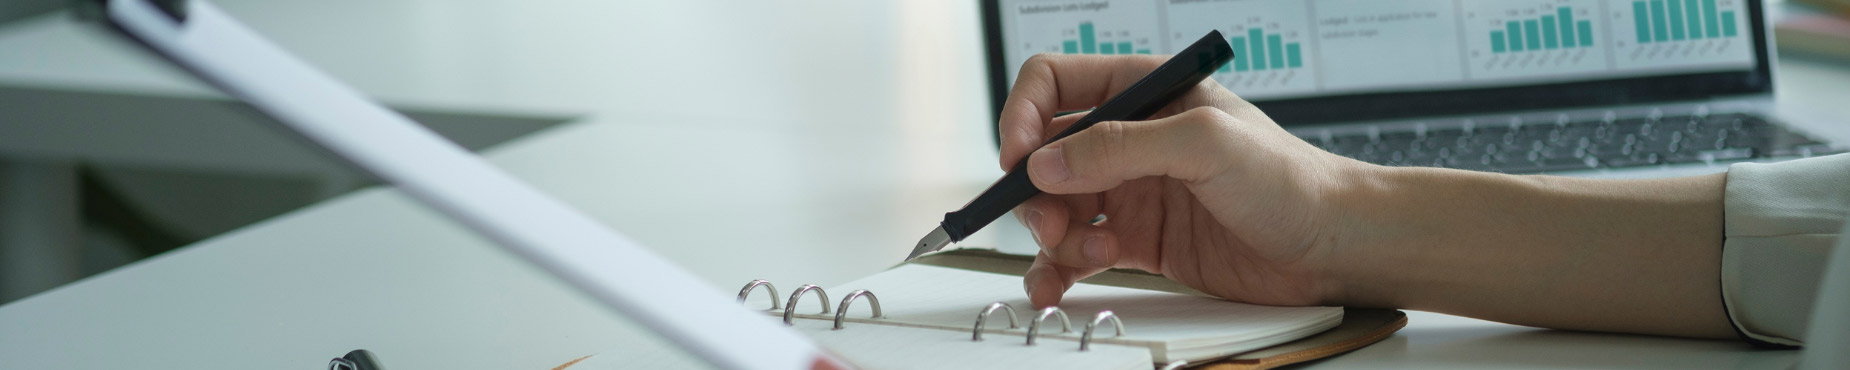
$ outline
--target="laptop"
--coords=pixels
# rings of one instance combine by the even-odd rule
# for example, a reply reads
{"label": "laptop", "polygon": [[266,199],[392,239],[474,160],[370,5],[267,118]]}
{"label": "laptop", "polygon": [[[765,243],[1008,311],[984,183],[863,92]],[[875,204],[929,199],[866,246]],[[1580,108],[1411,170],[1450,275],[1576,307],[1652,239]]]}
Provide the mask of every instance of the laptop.
{"label": "laptop", "polygon": [[1594,177],[1664,177],[1719,172],[1735,161],[1772,161],[1840,153],[1850,149],[1850,123],[1779,106],[1773,94],[1775,67],[1766,6],[1762,0],[1582,0],[1542,1],[1454,0],[1381,1],[1363,0],[981,0],[990,89],[997,114],[1021,64],[1033,54],[1165,54],[1214,29],[1226,35],[1239,56],[1211,78],[1259,107],[1292,134],[1333,153],[1380,165],[1439,167],[1520,174],[1539,173]]}

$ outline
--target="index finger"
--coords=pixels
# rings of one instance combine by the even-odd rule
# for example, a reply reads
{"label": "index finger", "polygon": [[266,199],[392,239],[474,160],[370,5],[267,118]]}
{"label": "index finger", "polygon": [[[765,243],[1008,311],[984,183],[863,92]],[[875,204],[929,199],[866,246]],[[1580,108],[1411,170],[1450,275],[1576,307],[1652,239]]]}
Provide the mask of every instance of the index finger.
{"label": "index finger", "polygon": [[1033,307],[1037,309],[1058,305],[1067,290],[1079,281],[1107,270],[1103,267],[1075,267],[1059,265],[1043,250],[1035,258],[1030,268],[1024,275],[1024,287]]}
{"label": "index finger", "polygon": [[[999,124],[1002,169],[1008,170],[1030,153],[1046,143],[1047,138],[1066,127],[1053,127],[1058,112],[1092,108],[1133,84],[1166,61],[1167,56],[1140,55],[1128,56],[1074,55],[1039,54],[1029,58],[1023,65],[1001,112]],[[1069,125],[1075,120],[1066,120],[1060,123]]]}

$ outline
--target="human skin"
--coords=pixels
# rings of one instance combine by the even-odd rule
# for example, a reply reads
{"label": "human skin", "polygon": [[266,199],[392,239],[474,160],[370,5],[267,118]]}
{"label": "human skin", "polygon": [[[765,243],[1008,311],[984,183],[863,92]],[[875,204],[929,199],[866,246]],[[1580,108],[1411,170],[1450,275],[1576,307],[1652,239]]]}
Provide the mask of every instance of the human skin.
{"label": "human skin", "polygon": [[1402,308],[1446,313],[1537,327],[1711,338],[1735,338],[1723,311],[1719,284],[1725,174],[1648,180],[1605,180],[1534,175],[1521,176],[1434,168],[1377,166],[1330,154],[1288,133],[1256,107],[1208,79],[1147,121],[1105,122],[1052,144],[1045,141],[1084,114],[1056,116],[1057,112],[1091,109],[1164,62],[1160,56],[1040,55],[1024,64],[999,120],[1002,169],[1027,158],[1030,178],[1044,192],[1014,210],[1042,248],[1023,283],[1035,306],[1054,305],[1074,282],[1109,268],[1133,268],[1159,274],[1209,294],[1240,302],[1291,306],[1314,305]]}

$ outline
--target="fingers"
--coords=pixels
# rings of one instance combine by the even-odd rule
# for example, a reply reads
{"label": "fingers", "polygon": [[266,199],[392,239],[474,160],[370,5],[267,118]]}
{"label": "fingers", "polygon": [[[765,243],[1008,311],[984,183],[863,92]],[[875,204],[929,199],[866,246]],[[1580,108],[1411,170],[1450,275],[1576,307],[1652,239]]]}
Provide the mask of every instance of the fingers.
{"label": "fingers", "polygon": [[[1023,150],[1014,150],[1015,154],[1011,154],[1006,134],[1003,138],[1003,170],[1014,170],[1017,161],[1019,161],[1044,144],[1048,144],[1042,139],[1034,139],[1034,143]],[[1073,126],[1073,122],[1079,122],[1079,118],[1085,118],[1093,111],[1082,111],[1082,113],[1075,113],[1061,117],[1056,117],[1040,129],[1045,129],[1045,133],[1057,133],[1068,126]],[[1029,135],[1042,136],[1044,131],[1035,131]],[[1024,136],[1030,133],[1023,133]]]}
{"label": "fingers", "polygon": [[1032,198],[1015,208],[1014,213],[1021,222],[1029,231],[1037,245],[1043,247],[1059,243],[1066,233],[1070,208],[1054,195],[1043,194]]}
{"label": "fingers", "polygon": [[1219,148],[1225,145],[1238,145],[1239,138],[1223,128],[1231,124],[1231,118],[1225,112],[1209,107],[1200,107],[1176,115],[1149,121],[1116,121],[1104,122],[1035,151],[1029,160],[1029,174],[1035,185],[1045,192],[1057,194],[1091,193],[1108,190],[1127,180],[1153,176],[1166,176],[1190,182],[1204,181],[1221,171],[1228,160]]}
{"label": "fingers", "polygon": [[1054,116],[1057,112],[1089,109],[1129,86],[1165,61],[1163,56],[1043,55],[1032,56],[1022,66],[1000,116],[1001,158],[1005,169],[1013,167],[1014,163],[1045,143],[1047,138],[1066,125],[1054,126]]}
{"label": "fingers", "polygon": [[1067,227],[1071,220],[1087,221],[1101,213],[1098,195],[1063,195],[1043,194],[1031,198],[1015,208],[1012,212],[1023,225],[1028,228],[1037,245],[1044,248],[1059,244],[1067,233]]}
{"label": "fingers", "polygon": [[1046,124],[1036,129],[1045,131],[1037,131],[1030,133],[1024,133],[1024,135],[1035,135],[1037,139],[1024,150],[1016,150],[1012,154],[1006,133],[1004,134],[1001,159],[1001,168],[1005,171],[1012,170],[1016,163],[1022,159],[1033,150],[1047,144],[1044,140],[1038,138],[1045,132],[1056,133],[1069,127],[1091,112],[1087,111],[1069,114],[1056,117]]}
{"label": "fingers", "polygon": [[1033,305],[1037,309],[1058,304],[1066,290],[1079,280],[1102,272],[1106,268],[1075,267],[1061,266],[1052,262],[1050,258],[1045,252],[1037,256],[1031,267],[1024,276],[1024,287]]}
{"label": "fingers", "polygon": [[1057,304],[1066,289],[1079,280],[1103,271],[1117,262],[1120,255],[1116,236],[1104,228],[1087,223],[1100,212],[1095,198],[1091,195],[1063,196],[1044,194],[1033,198],[1016,209],[1016,214],[1029,229],[1042,249],[1028,273],[1024,275],[1024,286],[1036,308]]}
{"label": "fingers", "polygon": [[1070,195],[1043,194],[1029,199],[1014,210],[1017,217],[1028,229],[1043,253],[1056,259],[1052,261],[1068,266],[1103,267],[1113,267],[1122,255],[1117,238],[1111,231],[1090,223],[1093,218],[1101,214],[1099,196],[1094,194]]}
{"label": "fingers", "polygon": [[1079,267],[1108,268],[1116,265],[1120,255],[1119,241],[1115,233],[1106,228],[1091,224],[1085,220],[1068,220],[1065,229],[1065,234],[1057,237],[1057,242],[1043,243],[1041,253],[1047,255],[1056,265]]}

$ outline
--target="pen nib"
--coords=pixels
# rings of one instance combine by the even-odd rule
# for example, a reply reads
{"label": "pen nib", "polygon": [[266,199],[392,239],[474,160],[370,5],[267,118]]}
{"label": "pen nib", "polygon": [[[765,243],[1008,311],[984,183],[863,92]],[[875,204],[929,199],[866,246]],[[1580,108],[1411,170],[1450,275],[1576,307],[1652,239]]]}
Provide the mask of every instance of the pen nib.
{"label": "pen nib", "polygon": [[951,238],[941,225],[932,231],[918,242],[912,252],[906,259],[908,261],[927,253],[939,250],[946,246],[952,242]]}

